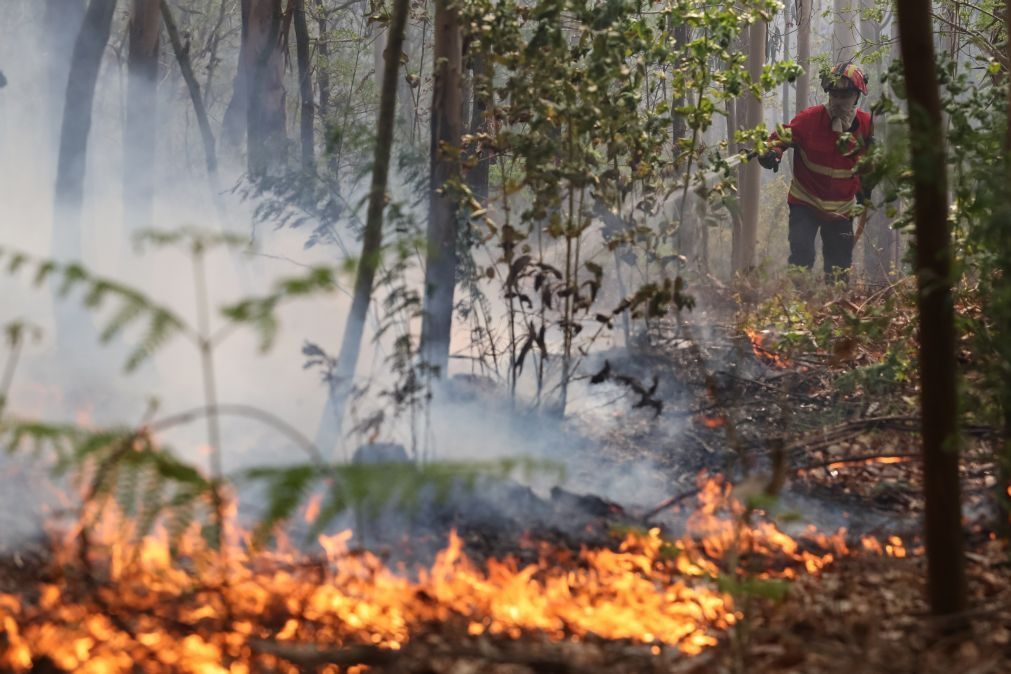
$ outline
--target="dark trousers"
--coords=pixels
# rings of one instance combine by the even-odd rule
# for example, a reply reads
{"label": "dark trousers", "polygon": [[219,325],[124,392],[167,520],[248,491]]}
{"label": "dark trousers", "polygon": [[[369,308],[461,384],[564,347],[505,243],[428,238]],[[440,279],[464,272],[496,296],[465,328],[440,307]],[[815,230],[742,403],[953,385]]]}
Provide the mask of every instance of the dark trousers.
{"label": "dark trousers", "polygon": [[812,208],[795,204],[789,204],[789,237],[790,251],[789,264],[809,269],[813,268],[815,257],[815,241],[817,233],[821,233],[824,269],[827,280],[844,279],[852,263],[853,241],[853,229],[852,220],[837,220],[828,218]]}

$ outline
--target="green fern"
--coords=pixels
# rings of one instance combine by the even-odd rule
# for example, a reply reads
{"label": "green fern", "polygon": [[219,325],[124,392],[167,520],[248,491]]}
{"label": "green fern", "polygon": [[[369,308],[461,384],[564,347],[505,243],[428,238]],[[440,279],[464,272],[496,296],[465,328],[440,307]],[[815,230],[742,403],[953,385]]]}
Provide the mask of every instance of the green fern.
{"label": "green fern", "polygon": [[9,419],[0,423],[0,445],[9,452],[28,450],[35,454],[48,453],[57,458],[52,472],[58,476],[70,473],[79,478],[88,477],[86,497],[100,509],[113,502],[125,516],[134,519],[138,537],[149,533],[160,517],[166,517],[170,527],[180,532],[185,530],[198,512],[198,504],[209,503],[213,485],[200,470],[173,455],[170,449],[155,445],[148,434],[124,428],[89,430],[66,424],[55,424]]}
{"label": "green fern", "polygon": [[303,299],[318,294],[332,292],[335,287],[335,271],[332,267],[320,266],[311,268],[306,275],[281,280],[275,284],[274,290],[269,294],[262,297],[248,299],[223,307],[221,311],[222,315],[231,322],[248,326],[258,333],[260,340],[260,347],[263,352],[271,347],[278,331],[278,321],[274,312],[282,302],[292,299]]}
{"label": "green fern", "polygon": [[178,229],[168,230],[149,229],[138,232],[134,237],[134,243],[141,252],[147,246],[158,248],[174,246],[182,246],[194,253],[202,253],[213,248],[246,248],[249,244],[248,238],[234,233],[210,231],[191,227],[183,227]]}
{"label": "green fern", "polygon": [[83,288],[83,303],[86,308],[94,310],[100,308],[108,301],[115,301],[119,303],[111,318],[100,331],[100,339],[107,343],[132,325],[147,320],[147,329],[141,342],[131,354],[126,363],[126,371],[132,371],[174,337],[181,334],[195,335],[194,330],[168,308],[158,304],[140,292],[116,281],[92,275],[81,265],[76,263],[62,264],[49,260],[38,259],[21,252],[0,248],[0,259],[7,258],[7,272],[13,275],[23,268],[34,267],[33,281],[37,287],[54,275],[60,278],[56,292],[62,297],[68,296],[71,291],[79,287]]}

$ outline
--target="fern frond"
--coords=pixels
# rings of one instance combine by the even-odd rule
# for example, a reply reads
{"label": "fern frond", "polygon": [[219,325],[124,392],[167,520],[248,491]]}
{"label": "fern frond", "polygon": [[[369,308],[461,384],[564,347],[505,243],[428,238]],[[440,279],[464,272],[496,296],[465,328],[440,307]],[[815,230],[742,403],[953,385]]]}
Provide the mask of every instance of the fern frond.
{"label": "fern frond", "polygon": [[177,334],[194,334],[193,330],[170,309],[158,304],[140,292],[117,281],[92,275],[79,263],[62,264],[49,260],[37,259],[23,253],[0,248],[0,257],[8,257],[7,270],[12,275],[25,266],[34,266],[34,284],[39,285],[52,276],[59,276],[59,282],[56,292],[62,297],[66,297],[73,289],[84,286],[82,302],[87,309],[96,309],[109,299],[118,299],[122,304],[101,331],[101,340],[107,342],[130,325],[146,317],[148,321],[147,331],[141,343],[127,360],[127,371],[132,370]]}
{"label": "fern frond", "polygon": [[268,540],[275,525],[279,522],[289,519],[307,493],[313,483],[324,475],[316,465],[300,465],[293,467],[278,469],[270,468],[252,469],[244,473],[249,480],[265,480],[267,484],[267,509],[254,531],[254,542],[258,545],[262,545]]}
{"label": "fern frond", "polygon": [[62,271],[62,282],[57,291],[61,297],[65,297],[75,287],[88,280],[88,275],[86,269],[78,263],[71,263],[63,266],[57,271]]}
{"label": "fern frond", "polygon": [[141,476],[140,481],[141,491],[139,499],[139,510],[136,522],[136,532],[139,537],[145,536],[151,532],[158,517],[162,513],[164,492],[167,483],[163,476],[149,464],[140,471]]}
{"label": "fern frond", "polygon": [[150,314],[150,318],[146,332],[135,349],[131,353],[125,364],[125,371],[130,372],[136,369],[139,365],[152,356],[175,335],[185,331],[186,327],[174,314],[165,310],[157,310]]}
{"label": "fern frond", "polygon": [[249,239],[243,235],[227,232],[220,232],[190,227],[184,227],[179,229],[167,230],[148,229],[138,232],[134,237],[134,243],[141,251],[147,245],[157,248],[161,248],[173,246],[183,246],[194,252],[203,252],[210,249],[219,247],[228,248],[243,248],[249,245]]}
{"label": "fern frond", "polygon": [[230,323],[248,325],[259,333],[261,351],[266,351],[271,347],[278,331],[278,320],[275,315],[276,308],[284,301],[295,299],[303,299],[318,294],[332,292],[335,287],[335,269],[326,265],[311,268],[306,275],[281,280],[275,284],[274,290],[270,294],[257,298],[246,299],[221,308],[221,313]]}

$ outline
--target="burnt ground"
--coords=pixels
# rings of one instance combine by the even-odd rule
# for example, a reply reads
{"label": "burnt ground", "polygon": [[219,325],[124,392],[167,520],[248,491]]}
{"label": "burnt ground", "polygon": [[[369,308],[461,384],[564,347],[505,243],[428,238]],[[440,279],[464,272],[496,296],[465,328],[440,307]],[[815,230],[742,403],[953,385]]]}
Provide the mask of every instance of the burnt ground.
{"label": "burnt ground", "polygon": [[[855,369],[871,364],[876,354],[863,353],[842,361],[829,354],[792,352],[774,343],[759,348],[733,324],[694,326],[690,315],[683,323],[671,322],[655,330],[649,348],[602,355],[597,367],[606,368],[610,383],[622,378],[635,382],[626,387],[624,421],[604,435],[603,462],[619,474],[627,464],[647,459],[654,462],[669,484],[670,502],[690,506],[699,474],[724,474],[734,483],[748,478],[783,484],[779,494],[783,506],[826,532],[844,527],[854,535],[888,533],[908,538],[918,534],[923,507],[914,385],[885,395],[838,385]],[[994,464],[989,458],[997,438],[995,429],[972,425],[964,430],[963,494],[965,512],[977,530],[991,517],[989,489],[994,485]],[[642,399],[641,386],[654,389],[649,398],[662,404],[662,412],[635,407]]]}
{"label": "burnt ground", "polygon": [[[392,659],[379,652],[356,653],[377,672],[798,672],[1011,672],[1011,572],[1007,547],[987,533],[987,495],[993,468],[985,459],[991,438],[988,428],[968,428],[963,469],[969,549],[967,557],[972,610],[964,616],[971,629],[953,633],[951,624],[930,619],[923,589],[925,562],[917,535],[923,510],[915,412],[910,403],[915,387],[885,397],[869,389],[839,387],[839,378],[880,358],[880,353],[861,347],[848,354],[791,351],[770,340],[760,349],[723,314],[724,323],[705,315],[656,326],[647,346],[601,354],[584,364],[585,385],[610,403],[593,410],[577,410],[569,428],[575,453],[595,452],[588,468],[597,478],[650,473],[665,491],[631,502],[602,493],[559,490],[541,494],[519,483],[495,481],[419,509],[425,525],[419,534],[416,519],[392,524],[390,536],[372,543],[389,559],[426,559],[441,546],[449,529],[457,529],[474,560],[510,555],[533,562],[539,540],[565,548],[615,546],[612,528],[660,524],[675,534],[682,519],[677,510],[690,510],[700,473],[720,474],[780,486],[781,512],[830,532],[845,526],[855,539],[861,534],[902,536],[908,556],[901,558],[860,555],[839,560],[817,576],[800,576],[783,600],[743,597],[744,623],[716,647],[690,660],[664,648],[659,656],[641,646],[593,639],[559,645],[532,633],[516,641],[490,637],[465,637],[451,625],[435,626]],[[36,547],[0,559],[0,592],[22,589],[49,572],[44,549]],[[342,663],[347,651],[322,653]],[[319,664],[320,650],[290,656],[315,658]]]}

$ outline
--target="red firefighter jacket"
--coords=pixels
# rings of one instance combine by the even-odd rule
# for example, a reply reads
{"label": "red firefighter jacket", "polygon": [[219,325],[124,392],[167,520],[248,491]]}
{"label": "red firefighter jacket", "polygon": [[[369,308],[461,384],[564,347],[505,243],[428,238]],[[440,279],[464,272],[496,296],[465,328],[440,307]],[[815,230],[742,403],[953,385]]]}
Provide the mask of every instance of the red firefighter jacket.
{"label": "red firefighter jacket", "polygon": [[803,110],[785,127],[791,130],[790,139],[780,138],[775,132],[770,138],[770,151],[780,158],[787,147],[794,147],[794,174],[787,202],[812,207],[831,219],[851,219],[861,185],[861,180],[856,170],[856,165],[872,141],[872,119],[869,113],[858,109],[847,137],[833,131],[826,106],[818,105]]}

